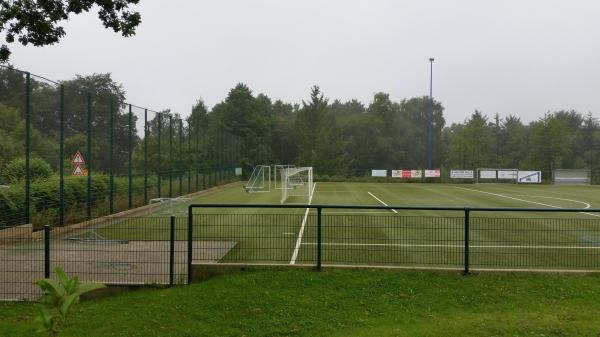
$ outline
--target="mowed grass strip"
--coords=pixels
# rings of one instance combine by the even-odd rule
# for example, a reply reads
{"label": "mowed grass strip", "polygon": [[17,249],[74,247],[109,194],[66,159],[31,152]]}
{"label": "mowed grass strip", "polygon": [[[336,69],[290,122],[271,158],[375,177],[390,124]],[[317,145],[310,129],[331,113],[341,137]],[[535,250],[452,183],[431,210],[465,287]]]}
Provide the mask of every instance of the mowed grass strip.
{"label": "mowed grass strip", "polygon": [[[321,272],[290,269],[258,269],[214,278],[205,282],[170,289],[137,291],[107,298],[84,301],[77,308],[61,336],[347,336],[597,336],[600,332],[600,277],[595,275],[501,274],[484,274],[465,277],[450,273],[373,271],[369,270],[328,270]],[[34,311],[32,303],[0,303],[0,336],[34,336],[38,327],[33,319]]]}

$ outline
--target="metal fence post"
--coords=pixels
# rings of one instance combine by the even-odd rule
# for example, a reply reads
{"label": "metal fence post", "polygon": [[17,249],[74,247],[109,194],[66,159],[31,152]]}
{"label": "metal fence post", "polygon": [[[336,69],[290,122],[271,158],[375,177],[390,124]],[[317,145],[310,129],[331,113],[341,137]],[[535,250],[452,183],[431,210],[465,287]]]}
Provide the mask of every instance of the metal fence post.
{"label": "metal fence post", "polygon": [[26,91],[25,96],[25,223],[28,224],[30,223],[30,189],[31,183],[30,164],[31,142],[31,75],[28,71],[26,74],[26,83],[25,87]]}
{"label": "metal fence post", "polygon": [[157,114],[158,119],[157,134],[158,142],[157,140],[158,146],[157,144],[158,149],[157,158],[157,197],[160,198],[161,196],[161,187],[162,183],[161,170],[161,139],[162,121],[162,117],[161,112]]}
{"label": "metal fence post", "polygon": [[318,206],[317,211],[317,270],[321,271],[322,261],[322,223],[321,219],[322,213],[322,208]]}
{"label": "metal fence post", "polygon": [[59,225],[64,226],[65,203],[64,188],[64,126],[65,122],[64,117],[64,85],[61,84],[59,94],[59,160]]}
{"label": "metal fence post", "polygon": [[110,105],[109,128],[110,128],[109,133],[109,214],[113,214],[114,208],[114,180],[113,163],[114,141],[113,143],[114,133],[114,102],[111,98]]}
{"label": "metal fence post", "polygon": [[195,134],[196,138],[195,143],[195,152],[194,161],[196,177],[196,191],[200,190],[199,189],[199,129],[197,125],[194,129]]}
{"label": "metal fence post", "polygon": [[133,120],[132,107],[129,103],[128,120],[128,208],[131,209],[132,207],[132,162],[133,140],[133,134],[132,136],[133,128],[132,124]]}
{"label": "metal fence post", "polygon": [[182,119],[179,119],[179,153],[177,163],[178,178],[179,186],[179,190],[178,195],[180,196],[182,195],[183,183],[183,176],[182,159],[183,137],[183,124]]}
{"label": "metal fence post", "polygon": [[170,220],[170,232],[169,236],[170,240],[169,253],[169,285],[173,286],[174,282],[174,275],[175,253],[175,217],[171,215]]}
{"label": "metal fence post", "polygon": [[187,284],[191,284],[192,280],[192,269],[193,247],[193,209],[191,205],[188,209],[188,227],[187,258]]}
{"label": "metal fence post", "polygon": [[469,230],[470,220],[470,209],[465,207],[464,212],[464,268],[463,275],[468,275],[469,273],[469,236],[470,228]]}
{"label": "metal fence post", "polygon": [[86,215],[89,220],[91,217],[91,202],[92,170],[91,145],[92,138],[91,131],[92,133],[91,123],[92,125],[91,116],[92,105],[91,98],[91,93],[87,93],[87,116],[86,120],[87,124],[87,136],[86,145],[87,149],[86,154],[87,158],[87,180],[86,203]]}
{"label": "metal fence post", "polygon": [[149,135],[148,130],[147,109],[144,109],[144,205],[148,204],[148,164],[147,157],[148,153],[147,149],[148,145],[148,137]]}
{"label": "metal fence post", "polygon": [[188,191],[186,192],[191,193],[192,191],[191,178],[192,166],[191,145],[191,126],[189,120],[188,122],[187,143],[188,144],[187,149],[187,161],[188,187]]}
{"label": "metal fence post", "polygon": [[45,279],[50,277],[50,226],[45,224],[44,229],[44,275]]}
{"label": "metal fence post", "polygon": [[169,198],[172,198],[172,180],[173,162],[172,149],[173,151],[172,143],[173,125],[173,120],[171,115],[169,115],[169,167]]}

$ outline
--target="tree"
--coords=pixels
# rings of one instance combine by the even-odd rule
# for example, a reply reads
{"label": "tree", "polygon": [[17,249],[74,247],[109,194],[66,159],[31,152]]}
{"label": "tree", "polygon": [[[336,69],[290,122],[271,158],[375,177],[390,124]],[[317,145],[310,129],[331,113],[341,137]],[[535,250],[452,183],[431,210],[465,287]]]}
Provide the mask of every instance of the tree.
{"label": "tree", "polygon": [[[58,43],[66,33],[61,23],[69,19],[72,14],[76,15],[84,12],[88,12],[95,6],[99,6],[98,16],[105,28],[109,28],[116,32],[120,32],[125,38],[134,35],[136,27],[141,23],[140,13],[128,10],[130,5],[139,3],[139,0],[66,0],[44,1],[18,0],[0,0],[0,33],[5,32],[5,41],[9,44],[17,41],[23,45],[43,46]],[[10,51],[7,45],[3,44],[0,48],[0,63],[7,62],[10,56]]]}
{"label": "tree", "polygon": [[297,114],[295,127],[298,152],[297,164],[303,166],[313,166],[319,174],[340,175],[344,176],[347,173],[348,163],[344,145],[344,140],[341,136],[341,132],[333,114],[329,110],[328,101],[321,92],[318,86],[314,86],[311,90],[310,101],[306,102],[302,101],[303,106]]}
{"label": "tree", "polygon": [[[224,132],[238,137],[241,142],[240,155],[240,160],[241,164],[244,168],[243,172],[251,172],[251,167],[255,165],[267,163],[271,162],[271,155],[270,132],[272,114],[270,113],[271,105],[270,99],[265,95],[260,95],[256,98],[252,95],[252,91],[244,83],[238,83],[229,93],[226,100],[214,106],[209,116],[214,122],[213,134],[208,139],[214,141],[219,137],[222,137]],[[210,147],[214,149],[219,144],[215,143]]]}
{"label": "tree", "polygon": [[[400,122],[406,126],[404,135],[403,142],[395,145],[408,149],[403,160],[404,164],[408,167],[425,167],[426,163],[427,145],[429,97],[423,96],[404,99],[400,102]],[[444,160],[444,144],[442,144],[442,130],[445,125],[445,120],[443,116],[443,107],[441,103],[434,100],[433,104],[432,153],[434,167],[439,167]]]}

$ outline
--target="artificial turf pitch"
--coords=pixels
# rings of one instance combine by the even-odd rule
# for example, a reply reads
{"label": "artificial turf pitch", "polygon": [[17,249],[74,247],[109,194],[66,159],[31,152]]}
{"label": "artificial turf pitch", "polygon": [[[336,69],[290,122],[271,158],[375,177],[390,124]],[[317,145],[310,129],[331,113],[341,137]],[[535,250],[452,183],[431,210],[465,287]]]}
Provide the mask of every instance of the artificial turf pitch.
{"label": "artificial turf pitch", "polygon": [[[321,229],[321,256],[323,264],[396,267],[463,268],[465,261],[465,224],[463,211],[358,209],[323,208]],[[573,213],[512,212],[487,212],[471,212],[469,228],[469,262],[471,267],[483,269],[566,270],[600,270],[600,214],[591,212]],[[312,201],[312,205],[362,205],[539,208],[592,208],[600,206],[600,189],[596,186],[565,186],[543,185],[487,184],[356,183],[316,183]],[[194,208],[193,241],[236,242],[235,247],[218,262],[225,263],[287,264],[316,264],[318,239],[316,209],[233,207],[229,208]],[[279,204],[281,191],[275,189],[266,193],[246,193],[241,182],[215,193],[194,199],[193,204]],[[140,234],[135,222],[144,221],[133,219],[99,231],[104,237],[127,238]],[[185,238],[186,213],[178,221],[182,228],[177,232],[178,238]],[[163,239],[166,231],[152,231],[152,239]]]}

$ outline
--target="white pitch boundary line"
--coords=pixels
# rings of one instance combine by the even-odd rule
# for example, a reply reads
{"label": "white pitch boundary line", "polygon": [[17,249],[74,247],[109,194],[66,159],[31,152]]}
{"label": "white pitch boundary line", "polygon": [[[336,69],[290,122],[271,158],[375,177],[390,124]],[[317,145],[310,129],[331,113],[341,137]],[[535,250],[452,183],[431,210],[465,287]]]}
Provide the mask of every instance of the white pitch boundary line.
{"label": "white pitch boundary line", "polygon": [[[294,265],[298,256],[300,247],[302,243],[302,239],[310,208],[306,208],[306,210],[304,216],[298,236],[292,256],[289,264]],[[309,198],[308,205],[310,205],[312,201],[312,198],[315,192],[316,186],[316,181],[313,185],[313,192],[310,196]]]}
{"label": "white pitch boundary line", "polygon": [[326,215],[334,214],[345,215],[349,215],[353,214],[358,215],[377,214],[390,214],[389,212],[385,211],[386,212],[380,211],[334,211],[328,210],[325,212],[324,210],[323,214]]}
{"label": "white pitch boundary line", "polygon": [[[368,191],[367,193],[372,197],[378,201],[385,206],[390,206],[384,202],[380,199],[370,192]],[[391,209],[394,213],[398,213],[395,209]]]}
{"label": "white pitch boundary line", "polygon": [[[562,207],[557,206],[538,202],[522,199],[509,196],[480,190],[461,187],[456,187],[455,185],[455,188],[469,191],[482,193],[491,195],[510,199],[523,202],[539,205],[558,209],[561,209]],[[578,213],[592,216],[596,217],[600,217],[600,215],[587,212],[578,212]],[[585,208],[590,208],[586,206]],[[590,206],[592,205],[587,204]]]}
{"label": "white pitch boundary line", "polygon": [[[464,248],[464,245],[431,244],[397,244],[389,243],[391,244],[381,243],[321,243],[321,245],[338,246],[373,246],[396,247],[418,247],[441,248]],[[524,249],[600,249],[600,246],[546,246],[508,245],[471,245],[470,248],[482,248],[499,249],[503,248]],[[304,245],[318,245],[314,243],[301,243]]]}

